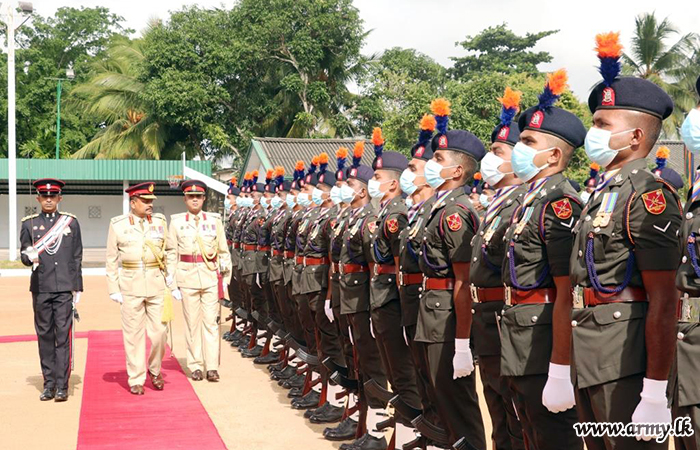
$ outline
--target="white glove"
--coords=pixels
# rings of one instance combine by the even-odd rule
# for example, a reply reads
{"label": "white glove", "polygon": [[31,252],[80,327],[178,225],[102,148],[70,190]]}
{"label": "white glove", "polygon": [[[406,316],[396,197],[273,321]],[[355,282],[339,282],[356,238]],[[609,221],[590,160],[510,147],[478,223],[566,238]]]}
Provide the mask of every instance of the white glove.
{"label": "white glove", "polygon": [[453,359],[453,379],[457,379],[462,377],[469,376],[474,370],[474,365],[472,353],[470,347],[470,339],[461,339],[457,338],[455,341],[455,353]]}
{"label": "white glove", "polygon": [[330,323],[334,323],[334,318],[332,309],[331,305],[331,301],[330,299],[326,299],[324,305],[324,311]]}
{"label": "white glove", "polygon": [[369,325],[370,329],[370,332],[373,339],[376,339],[374,331],[373,326],[372,318],[370,317]]}
{"label": "white glove", "polygon": [[174,280],[172,275],[170,275],[166,277],[165,281],[167,286],[170,286],[173,282]]}
{"label": "white glove", "polygon": [[[668,382],[665,380],[656,380],[645,378],[643,380],[643,389],[640,395],[641,400],[635,409],[631,417],[632,423],[663,423],[670,424],[672,420],[671,412],[667,405],[666,391]],[[640,434],[636,436],[637,440],[649,441],[657,436],[644,434],[644,431],[652,431],[642,429]]]}
{"label": "white glove", "polygon": [[354,338],[353,340],[352,330],[351,326],[348,326],[349,338],[351,342],[351,343],[354,347]]}
{"label": "white glove", "polygon": [[223,281],[222,286],[224,294],[228,293],[228,285],[225,281],[224,283]]}
{"label": "white glove", "polygon": [[123,297],[121,293],[119,292],[111,294],[110,295],[110,299],[120,304],[123,304]]}
{"label": "white glove", "polygon": [[549,367],[548,378],[542,393],[542,403],[551,413],[558,413],[568,410],[576,405],[573,386],[570,375],[570,365],[563,365],[555,364],[550,362]]}
{"label": "white glove", "polygon": [[73,299],[73,304],[76,305],[80,302],[80,299],[82,292],[78,291],[72,291]]}
{"label": "white glove", "polygon": [[409,346],[409,344],[406,331],[406,326],[402,327],[404,340],[407,346]]}
{"label": "white glove", "polygon": [[175,289],[171,291],[172,295],[173,298],[179,301],[183,300],[182,299],[182,295],[180,290],[179,289]]}

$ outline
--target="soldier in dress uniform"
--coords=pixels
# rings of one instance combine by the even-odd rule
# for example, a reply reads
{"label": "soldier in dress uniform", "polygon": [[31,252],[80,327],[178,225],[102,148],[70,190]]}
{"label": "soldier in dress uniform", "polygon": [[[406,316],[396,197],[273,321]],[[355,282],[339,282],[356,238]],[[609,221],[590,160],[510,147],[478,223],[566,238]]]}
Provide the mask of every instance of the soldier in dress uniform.
{"label": "soldier in dress uniform", "polygon": [[219,286],[220,280],[228,280],[231,264],[230,255],[226,241],[221,217],[218,213],[204,212],[203,208],[207,189],[206,184],[198,180],[186,180],[181,185],[187,212],[176,214],[171,217],[166,249],[169,273],[174,277],[173,283],[169,286],[175,299],[182,300],[186,327],[185,334],[187,346],[187,366],[194,381],[203,380],[203,372],[206,368],[206,379],[215,382],[219,380],[218,368],[220,361],[220,337],[219,326],[220,314],[219,299],[223,297],[224,285]]}
{"label": "soldier in dress uniform", "polygon": [[[680,450],[700,450],[700,385],[697,381],[697,375],[700,371],[700,304],[700,265],[698,261],[698,251],[697,236],[700,230],[700,170],[696,170],[684,210],[684,219],[681,229],[682,260],[676,278],[676,286],[681,292],[677,332],[676,355],[672,380],[672,412],[674,418],[689,417],[694,432],[693,436],[675,437],[675,449]],[[689,112],[681,128],[681,135],[688,150],[695,156],[700,155],[700,105]],[[697,90],[700,95],[700,76],[697,81]]]}
{"label": "soldier in dress uniform", "polygon": [[24,265],[32,267],[30,290],[32,294],[35,329],[37,333],[40,361],[44,381],[40,401],[54,400],[58,402],[67,401],[72,352],[71,343],[73,329],[73,313],[75,306],[79,301],[83,286],[81,267],[83,252],[80,228],[77,218],[71,214],[58,211],[58,205],[62,199],[62,189],[66,184],[60,180],[47,178],[36,180],[33,184],[37,192],[37,200],[41,207],[41,213],[23,217],[20,234],[21,252],[21,260]]}
{"label": "soldier in dress uniform", "polygon": [[231,329],[223,335],[224,340],[230,341],[239,336],[241,332],[236,327],[235,310],[241,307],[240,287],[236,278],[235,269],[238,265],[238,249],[234,247],[237,220],[241,213],[242,209],[238,206],[240,195],[240,188],[236,185],[238,180],[234,176],[230,181],[227,196],[227,200],[225,206],[227,216],[226,221],[225,234],[231,258],[231,263],[232,267],[231,274],[228,284],[229,303],[226,305],[231,307],[233,314],[232,319]]}
{"label": "soldier in dress uniform", "polygon": [[[572,351],[576,406],[581,422],[671,423],[666,391],[674,354],[677,298],[674,281],[681,256],[678,237],[681,225],[681,209],[676,189],[648,171],[646,158],[659,136],[663,120],[673,112],[673,101],[661,88],[644,79],[619,77],[621,49],[617,32],[596,37],[603,81],[592,90],[588,102],[594,119],[585,140],[587,156],[606,170],[574,229],[575,241],[570,261],[572,283],[575,287],[574,309],[571,317],[559,317],[562,329],[568,321],[573,340],[571,347],[567,335],[555,336],[555,341],[561,337],[563,349]],[[668,440],[661,444],[653,440],[654,431],[640,428],[636,437],[584,437],[589,450],[610,448],[623,449],[668,448]]]}
{"label": "soldier in dress uniform", "polygon": [[470,350],[471,304],[469,285],[469,263],[471,255],[471,240],[479,226],[479,217],[464,192],[464,184],[475,174],[477,163],[485,154],[484,146],[474,134],[461,130],[447,130],[450,108],[449,102],[444,99],[433,100],[431,107],[436,117],[438,133],[432,139],[433,158],[426,163],[424,170],[426,181],[435,191],[435,198],[430,210],[424,212],[424,226],[421,231],[422,243],[418,254],[420,270],[424,273],[415,340],[423,346],[430,373],[430,379],[437,396],[436,405],[454,446],[458,448],[486,448],[483,423],[479,407],[473,358]]}
{"label": "soldier in dress uniform", "polygon": [[[370,201],[367,184],[374,174],[371,168],[360,165],[361,152],[347,172],[347,183],[341,188],[341,199],[352,207],[344,235],[339,267],[340,277],[341,313],[347,315],[351,326],[351,335],[358,357],[358,365],[361,382],[366,384],[373,383],[382,389],[387,390],[387,379],[376,342],[372,335],[370,320],[370,269],[368,256],[371,250],[371,234],[374,229],[373,221],[374,209]],[[344,450],[351,449],[356,450],[383,449],[387,447],[386,437],[377,428],[388,402],[365,388],[365,394],[368,407],[366,422],[366,433],[350,444],[343,444],[340,448]],[[363,423],[358,426],[364,429]]]}
{"label": "soldier in dress uniform", "polygon": [[[167,237],[167,225],[165,217],[160,213],[152,214],[155,186],[154,182],[145,182],[130,187],[124,191],[130,195],[130,213],[111,218],[108,235],[106,254],[106,272],[110,298],[121,305],[122,330],[127,363],[128,384],[133,395],[144,395],[143,387],[147,374],[154,388],[159,391],[165,387],[161,372],[161,365],[165,350],[167,326],[162,320],[167,274],[165,248]],[[146,368],[146,331],[151,345]]]}
{"label": "soldier in dress uniform", "polygon": [[490,150],[481,161],[481,171],[484,181],[496,189],[494,198],[490,200],[485,210],[481,224],[472,244],[472,262],[470,266],[470,277],[473,308],[472,333],[475,355],[478,359],[484,394],[493,427],[492,435],[493,449],[524,449],[522,429],[513,405],[513,397],[506,380],[500,375],[501,353],[500,337],[497,322],[504,306],[504,291],[501,276],[506,247],[503,239],[514,211],[520,206],[525,191],[520,179],[514,175],[511,162],[513,147],[519,142],[520,130],[513,120],[519,109],[521,93],[507,87],[501,100],[502,108],[499,125],[492,132]]}
{"label": "soldier in dress uniform", "polygon": [[368,182],[368,191],[371,197],[380,201],[370,238],[372,242],[369,257],[373,275],[370,281],[370,297],[372,324],[383,364],[395,396],[390,400],[395,410],[395,448],[400,450],[402,446],[416,439],[411,421],[421,414],[422,407],[416,384],[416,370],[403,332],[401,304],[399,289],[400,272],[399,268],[400,232],[407,226],[407,207],[401,195],[399,180],[402,173],[409,165],[405,156],[397,152],[383,152],[384,141],[380,127],[373,130],[373,142],[375,150],[375,158],[373,162],[374,177]]}
{"label": "soldier in dress uniform", "polygon": [[433,156],[431,145],[432,135],[436,125],[435,116],[427,115],[421,119],[421,130],[418,141],[411,150],[412,158],[400,179],[400,186],[407,196],[406,203],[408,207],[406,225],[401,232],[401,242],[399,264],[399,280],[401,299],[402,322],[406,339],[410,348],[416,371],[416,382],[422,405],[421,415],[411,422],[421,432],[421,437],[414,447],[425,447],[429,450],[439,448],[432,444],[438,444],[443,448],[449,448],[452,442],[446,432],[446,427],[437,410],[437,394],[431,382],[431,377],[424,345],[415,342],[416,328],[423,276],[419,264],[419,257],[422,235],[421,231],[424,225],[424,213],[430,209],[434,200],[434,190],[427,184],[424,172],[425,165]]}
{"label": "soldier in dress uniform", "polygon": [[228,338],[232,347],[236,347],[249,340],[245,334],[246,326],[249,322],[248,312],[250,308],[249,290],[245,284],[242,275],[242,266],[243,262],[242,253],[242,237],[244,224],[251,210],[248,202],[251,200],[247,191],[248,178],[250,178],[250,174],[246,172],[239,188],[240,192],[237,199],[238,208],[234,217],[234,221],[232,225],[232,242],[231,246],[232,262],[232,276],[235,280],[238,291],[237,295],[239,303],[233,311],[242,319],[243,325],[243,329],[234,331]]}

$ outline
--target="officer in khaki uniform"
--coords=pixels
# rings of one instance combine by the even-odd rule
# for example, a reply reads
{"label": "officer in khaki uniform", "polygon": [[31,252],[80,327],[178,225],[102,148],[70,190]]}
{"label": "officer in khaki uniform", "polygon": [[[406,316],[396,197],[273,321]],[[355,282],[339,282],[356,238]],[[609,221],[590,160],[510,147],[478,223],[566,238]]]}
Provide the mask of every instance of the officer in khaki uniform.
{"label": "officer in khaki uniform", "polygon": [[[122,328],[127,364],[128,382],[131,394],[142,395],[147,373],[155,389],[162,390],[164,386],[161,370],[161,365],[165,350],[167,325],[161,321],[162,317],[166,284],[165,245],[167,237],[167,225],[165,217],[161,214],[152,214],[155,183],[146,182],[129,187],[126,191],[130,197],[131,212],[111,219],[108,235],[106,254],[106,272],[110,298],[121,305]],[[150,354],[148,358],[148,373],[145,365],[146,331],[151,342]]]}
{"label": "officer in khaki uniform", "polygon": [[486,448],[484,427],[477,394],[473,358],[470,351],[471,301],[469,287],[469,265],[471,254],[471,240],[479,225],[479,218],[462,186],[475,174],[477,162],[485,155],[484,145],[473,134],[463,130],[447,130],[449,115],[449,102],[438,98],[430,105],[436,117],[438,133],[432,139],[433,158],[426,163],[424,170],[426,181],[435,191],[433,205],[423,213],[424,226],[420,233],[422,242],[419,252],[419,266],[424,275],[420,297],[415,341],[422,345],[429,369],[431,384],[437,397],[434,401],[443,422],[446,426],[452,444],[457,448]]}
{"label": "officer in khaki uniform", "polygon": [[[673,417],[690,417],[694,435],[686,437],[675,437],[675,449],[680,450],[700,450],[700,386],[697,382],[697,375],[700,371],[700,287],[700,264],[698,260],[699,249],[696,237],[700,228],[700,168],[697,169],[685,206],[683,222],[680,235],[683,255],[676,279],[676,286],[681,292],[681,301],[679,307],[679,318],[675,360],[672,381],[673,404],[672,408]],[[687,116],[681,130],[681,135],[688,150],[696,156],[700,154],[700,105]],[[700,95],[700,77],[695,84]]]}
{"label": "officer in khaki uniform", "polygon": [[505,450],[524,449],[522,429],[513,405],[513,398],[506,379],[500,375],[501,353],[500,337],[497,323],[504,305],[504,292],[501,274],[506,251],[506,244],[503,239],[514,211],[520,206],[526,189],[512,172],[511,158],[513,147],[519,142],[520,132],[517,123],[511,122],[519,108],[521,94],[507,87],[502,100],[501,122],[492,132],[490,150],[481,161],[481,173],[485,182],[496,189],[494,197],[486,208],[477,234],[472,244],[472,262],[470,266],[470,277],[473,306],[472,336],[475,354],[478,358],[483,391],[493,426],[492,439],[494,448]]}
{"label": "officer in khaki uniform", "polygon": [[[674,106],[670,97],[654,83],[639,78],[618,77],[621,49],[616,32],[597,36],[601,66],[618,70],[601,70],[605,79],[592,90],[588,101],[593,117],[593,126],[586,137],[586,154],[605,170],[574,231],[575,241],[570,261],[572,283],[575,287],[575,304],[569,327],[572,333],[572,358],[577,408],[580,420],[586,422],[671,423],[666,391],[676,343],[676,316],[677,296],[675,278],[681,256],[678,237],[681,226],[681,209],[675,188],[648,171],[646,158],[658,138],[663,120],[672,113]],[[657,443],[650,431],[640,433],[636,437],[585,437],[588,450],[668,448],[668,441]]]}
{"label": "officer in khaki uniform", "polygon": [[175,299],[182,300],[186,329],[185,334],[187,346],[187,365],[193,380],[197,381],[203,378],[202,370],[206,368],[207,381],[219,381],[218,371],[220,354],[220,344],[219,321],[220,311],[219,300],[225,290],[219,279],[228,279],[231,265],[230,256],[225,237],[223,224],[219,214],[202,211],[206,192],[206,185],[198,180],[189,180],[182,183],[181,187],[188,212],[172,215],[166,248],[169,271],[174,275],[174,283],[169,286]]}

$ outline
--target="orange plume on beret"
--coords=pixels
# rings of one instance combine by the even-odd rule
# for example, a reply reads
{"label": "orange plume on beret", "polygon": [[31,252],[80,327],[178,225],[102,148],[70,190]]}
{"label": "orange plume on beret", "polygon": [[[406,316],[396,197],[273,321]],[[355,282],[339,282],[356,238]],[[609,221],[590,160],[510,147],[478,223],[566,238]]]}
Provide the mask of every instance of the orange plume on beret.
{"label": "orange plume on beret", "polygon": [[232,185],[236,185],[238,180],[236,176],[233,176],[230,180],[230,182]]}
{"label": "orange plume on beret", "polygon": [[283,166],[277,166],[275,169],[276,175],[275,173],[275,177],[284,176],[285,174],[285,170]]}
{"label": "orange plume on beret", "polygon": [[336,152],[336,158],[347,158],[349,151],[346,147],[340,147]]}
{"label": "orange plume on beret", "polygon": [[589,168],[596,171],[600,171],[600,165],[594,162],[590,164]]}
{"label": "orange plume on beret", "polygon": [[320,159],[318,155],[317,155],[312,158],[311,164],[317,166],[319,165],[319,161]]}
{"label": "orange plume on beret", "polygon": [[450,115],[451,111],[450,107],[450,103],[447,99],[439,98],[432,101],[430,106],[432,111],[434,115],[439,116],[446,116]]}
{"label": "orange plume on beret", "polygon": [[327,153],[326,152],[322,152],[318,157],[319,159],[319,163],[322,164],[327,164],[329,160],[329,157]]}
{"label": "orange plume on beret", "polygon": [[298,160],[295,165],[295,170],[297,171],[304,170],[305,166],[304,162],[300,160]]}
{"label": "orange plume on beret", "polygon": [[552,93],[558,96],[562,94],[568,86],[568,76],[566,70],[562,68],[552,73],[547,75],[547,85]]}
{"label": "orange plume on beret", "polygon": [[437,123],[435,118],[433,115],[429,114],[425,114],[422,118],[420,122],[420,126],[421,130],[430,131],[434,131]]}
{"label": "orange plume on beret", "polygon": [[372,141],[375,146],[380,146],[384,144],[384,140],[382,136],[382,129],[379,127],[375,127],[373,130],[372,137]]}
{"label": "orange plume on beret", "polygon": [[482,174],[480,172],[476,172],[473,176],[474,180],[481,180],[482,178]]}
{"label": "orange plume on beret", "polygon": [[272,169],[268,169],[266,173],[266,179],[272,179],[274,176],[274,170]]}
{"label": "orange plume on beret", "polygon": [[363,141],[359,141],[355,143],[353,152],[353,156],[356,158],[361,158],[364,152],[365,147]]}
{"label": "orange plume on beret", "polygon": [[252,177],[255,178],[259,176],[259,172],[258,170],[254,170],[252,173]]}
{"label": "orange plume on beret", "polygon": [[244,180],[248,181],[252,180],[253,176],[250,172],[246,172],[244,176]]}
{"label": "orange plume on beret", "polygon": [[520,103],[522,94],[522,92],[513,90],[509,87],[506,87],[504,93],[502,97],[498,99],[504,108],[510,109],[511,107],[517,111],[519,108]]}
{"label": "orange plume on beret", "polygon": [[596,35],[596,45],[595,49],[600,58],[619,58],[621,55],[623,46],[621,44],[619,40],[619,32],[600,33]]}
{"label": "orange plume on beret", "polygon": [[660,146],[656,152],[656,156],[657,158],[661,158],[668,159],[670,152],[669,148],[666,146]]}

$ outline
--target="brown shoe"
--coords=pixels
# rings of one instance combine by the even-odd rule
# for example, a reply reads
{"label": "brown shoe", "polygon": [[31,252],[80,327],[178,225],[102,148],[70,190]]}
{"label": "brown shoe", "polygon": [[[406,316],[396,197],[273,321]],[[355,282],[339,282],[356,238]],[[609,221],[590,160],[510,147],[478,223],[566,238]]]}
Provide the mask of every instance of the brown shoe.
{"label": "brown shoe", "polygon": [[207,380],[211,382],[218,382],[220,378],[218,372],[215,370],[209,370],[211,371],[207,371]]}
{"label": "brown shoe", "polygon": [[197,369],[192,374],[192,380],[196,381],[200,381],[203,380],[203,374],[201,370]]}
{"label": "brown shoe", "polygon": [[153,386],[156,390],[163,390],[164,388],[164,382],[163,378],[161,374],[155,375],[151,374],[153,373],[148,372],[149,378],[150,379]]}
{"label": "brown shoe", "polygon": [[135,395],[143,395],[144,393],[144,391],[143,386],[139,385],[135,385],[130,387],[130,392]]}

